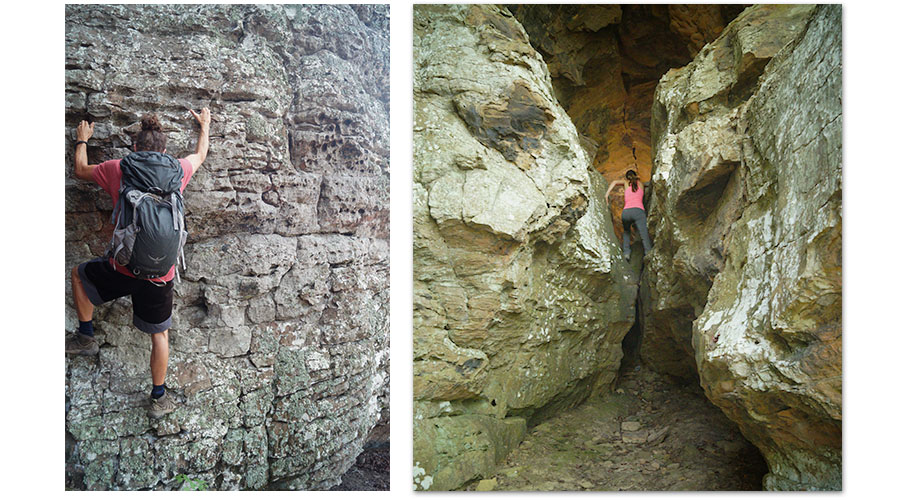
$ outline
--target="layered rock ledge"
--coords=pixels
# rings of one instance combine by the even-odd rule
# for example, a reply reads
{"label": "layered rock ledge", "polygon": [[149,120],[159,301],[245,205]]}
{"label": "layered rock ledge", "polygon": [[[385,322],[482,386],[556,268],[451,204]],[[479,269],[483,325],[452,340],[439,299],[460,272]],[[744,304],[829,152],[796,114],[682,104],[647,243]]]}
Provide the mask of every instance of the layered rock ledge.
{"label": "layered rock ledge", "polygon": [[[157,112],[169,136],[168,151],[182,158],[193,151],[197,133],[187,109],[208,106],[213,116],[209,157],[185,191],[188,229],[187,265],[176,293],[167,384],[179,408],[159,421],[149,421],[144,407],[150,386],[149,339],[131,325],[131,308],[127,298],[96,309],[100,355],[66,359],[66,485],[76,489],[173,489],[180,473],[216,489],[328,489],[352,465],[376,424],[386,425],[389,417],[389,267],[389,11],[387,6],[104,6],[70,5],[66,7],[66,231],[66,270],[103,252],[110,234],[110,200],[95,186],[71,178],[73,128],[83,119],[97,123],[87,151],[91,164],[127,155],[142,113]],[[76,329],[76,315],[67,291],[66,329]]]}

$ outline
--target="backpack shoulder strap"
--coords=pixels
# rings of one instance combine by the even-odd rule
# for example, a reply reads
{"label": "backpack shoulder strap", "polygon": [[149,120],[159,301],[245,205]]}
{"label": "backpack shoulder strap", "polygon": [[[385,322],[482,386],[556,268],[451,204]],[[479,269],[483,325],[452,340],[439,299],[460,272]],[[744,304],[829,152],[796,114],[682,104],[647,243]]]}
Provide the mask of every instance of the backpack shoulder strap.
{"label": "backpack shoulder strap", "polygon": [[122,182],[119,189],[117,202],[115,204],[111,216],[110,222],[117,226],[123,209],[123,204],[127,195],[129,188]]}

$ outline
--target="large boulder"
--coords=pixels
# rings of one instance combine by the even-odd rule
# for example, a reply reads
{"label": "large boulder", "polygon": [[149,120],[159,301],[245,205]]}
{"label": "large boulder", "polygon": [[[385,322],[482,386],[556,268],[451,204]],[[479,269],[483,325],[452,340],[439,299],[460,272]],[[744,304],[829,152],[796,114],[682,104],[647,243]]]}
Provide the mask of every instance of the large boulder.
{"label": "large boulder", "polygon": [[657,370],[688,379],[698,377],[708,397],[739,425],[744,435],[761,450],[771,468],[764,485],[768,489],[841,489],[841,352],[842,106],[841,102],[842,44],[841,6],[771,5],[748,8],[712,43],[703,48],[689,66],[667,72],[657,88],[653,110],[654,164],[650,225],[656,239],[641,282],[643,337],[640,356]]}
{"label": "large boulder", "polygon": [[[198,131],[187,109],[211,108],[212,118],[209,157],[185,191],[189,237],[185,250],[187,265],[177,285],[167,385],[179,408],[158,422],[148,419],[144,406],[150,388],[149,339],[131,325],[132,315],[128,298],[97,308],[95,316],[101,348],[98,356],[66,359],[66,484],[75,489],[171,489],[182,474],[216,489],[316,489],[334,486],[359,454],[373,427],[388,420],[389,19],[387,6],[104,6],[72,5],[66,6],[66,135],[74,147],[73,128],[83,119],[95,122],[95,132],[87,150],[91,164],[127,155],[142,114],[156,112],[169,136],[168,151],[181,158],[193,152]],[[110,231],[110,198],[94,185],[72,178],[73,146],[66,157],[66,278],[73,266],[103,253]],[[71,297],[67,296],[66,329],[78,326]]]}
{"label": "large boulder", "polygon": [[591,167],[574,126],[554,97],[549,73],[540,55],[533,49],[524,30],[507,9],[493,6],[421,5],[414,8],[414,320],[414,452],[416,488],[450,490],[491,472],[493,465],[522,439],[527,425],[577,403],[593,393],[610,389],[622,355],[620,343],[634,320],[637,277],[622,259],[603,196],[607,184]]}

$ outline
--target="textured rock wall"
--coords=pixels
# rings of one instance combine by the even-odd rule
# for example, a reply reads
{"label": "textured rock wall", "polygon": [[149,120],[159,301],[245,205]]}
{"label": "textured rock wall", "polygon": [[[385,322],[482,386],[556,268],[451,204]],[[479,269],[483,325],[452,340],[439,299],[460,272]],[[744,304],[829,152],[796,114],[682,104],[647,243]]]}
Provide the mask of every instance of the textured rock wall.
{"label": "textured rock wall", "polygon": [[689,66],[668,72],[657,89],[653,111],[654,165],[650,225],[656,239],[641,285],[644,332],[641,356],[657,370],[684,377],[698,377],[708,397],[728,415],[763,453],[770,468],[764,486],[768,489],[842,489],[841,365],[842,89],[842,30],[840,6],[779,5],[750,7],[735,20],[715,42],[705,47]]}
{"label": "textured rock wall", "polygon": [[622,260],[603,195],[607,184],[592,168],[580,144],[577,131],[553,95],[550,74],[519,23],[506,9],[492,6],[420,6],[414,8],[414,439],[415,487],[422,489],[452,489],[487,473],[522,438],[526,425],[585,399],[591,392],[608,390],[617,373],[622,339],[633,322],[636,278]]}
{"label": "textured rock wall", "polygon": [[[149,339],[131,326],[131,308],[127,298],[96,309],[100,356],[66,359],[66,484],[77,489],[169,489],[177,473],[204,480],[214,489],[327,488],[353,463],[374,426],[388,421],[389,47],[388,6],[67,6],[66,10],[66,270],[103,252],[110,233],[110,198],[95,186],[72,178],[73,129],[82,118],[97,123],[87,151],[91,164],[127,155],[142,113],[157,112],[169,136],[168,151],[181,158],[194,151],[197,130],[187,108],[210,107],[212,118],[209,157],[185,191],[189,236],[183,282],[177,285],[167,384],[178,402],[178,410],[159,421],[149,421],[143,406],[150,388]],[[77,324],[67,282],[66,328],[73,331]]]}
{"label": "textured rock wall", "polygon": [[[715,39],[744,6],[740,5],[546,5],[532,4],[511,7],[528,34],[531,43],[544,57],[553,80],[554,92],[577,128],[594,167],[609,181],[624,178],[625,172],[635,160],[639,175],[644,182],[649,181],[651,166],[651,106],[656,83],[669,68],[687,65],[705,43]],[[614,226],[617,236],[622,238],[621,212],[624,202],[622,190],[615,190],[611,196]]]}

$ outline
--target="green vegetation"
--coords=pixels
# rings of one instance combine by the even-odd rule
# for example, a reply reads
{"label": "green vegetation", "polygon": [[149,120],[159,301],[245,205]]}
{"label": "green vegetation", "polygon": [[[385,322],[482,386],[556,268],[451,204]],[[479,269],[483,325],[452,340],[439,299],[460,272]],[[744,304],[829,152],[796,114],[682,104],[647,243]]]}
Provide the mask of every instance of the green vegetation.
{"label": "green vegetation", "polygon": [[184,474],[180,474],[175,477],[175,482],[184,485],[183,489],[189,491],[205,491],[208,487],[205,480],[199,479],[192,479]]}

